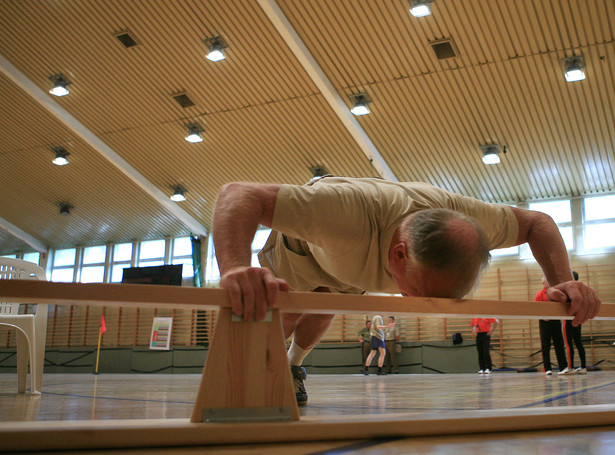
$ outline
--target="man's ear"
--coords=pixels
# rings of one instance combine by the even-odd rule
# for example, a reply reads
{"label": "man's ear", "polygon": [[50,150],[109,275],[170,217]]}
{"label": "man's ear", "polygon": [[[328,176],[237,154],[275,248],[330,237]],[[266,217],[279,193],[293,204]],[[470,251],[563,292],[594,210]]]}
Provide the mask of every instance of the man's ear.
{"label": "man's ear", "polygon": [[398,271],[404,272],[407,266],[408,258],[407,245],[403,242],[399,242],[392,246],[390,258],[391,267]]}

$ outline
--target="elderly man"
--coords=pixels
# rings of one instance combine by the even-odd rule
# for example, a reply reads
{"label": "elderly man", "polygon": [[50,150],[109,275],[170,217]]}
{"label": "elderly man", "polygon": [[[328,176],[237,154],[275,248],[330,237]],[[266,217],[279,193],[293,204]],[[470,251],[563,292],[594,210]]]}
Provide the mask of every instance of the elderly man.
{"label": "elderly man", "polygon": [[[234,313],[249,318],[263,319],[269,306],[274,305],[279,291],[288,290],[347,293],[380,292],[416,296],[461,298],[471,291],[488,262],[490,249],[508,247],[527,242],[551,285],[548,292],[550,299],[563,302],[570,301],[570,314],[576,315],[572,323],[576,326],[597,315],[600,301],[593,290],[582,283],[573,281],[566,249],[557,227],[549,216],[543,213],[483,202],[420,183],[397,183],[371,178],[327,177],[312,180],[306,186],[250,183],[231,183],[221,188],[215,208],[213,235],[223,288],[227,289]],[[303,382],[306,376],[302,361],[327,330],[334,315],[284,313],[283,321],[285,335],[293,338],[288,354],[298,402],[301,406],[308,402]],[[259,223],[274,230],[258,257],[263,268],[251,267],[251,243]]]}

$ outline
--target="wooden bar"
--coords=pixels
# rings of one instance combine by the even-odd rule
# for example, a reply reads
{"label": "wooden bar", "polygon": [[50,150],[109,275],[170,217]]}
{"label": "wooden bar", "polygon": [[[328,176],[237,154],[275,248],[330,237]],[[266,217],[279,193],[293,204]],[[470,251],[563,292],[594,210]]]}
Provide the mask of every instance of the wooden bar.
{"label": "wooden bar", "polygon": [[410,414],[392,414],[314,417],[305,417],[300,421],[284,422],[232,423],[191,423],[187,419],[143,420],[4,422],[0,427],[0,451],[25,452],[44,450],[108,449],[146,447],[206,446],[228,444],[271,443],[344,440],[360,440],[391,437],[409,437],[496,433],[571,428],[583,428],[615,425],[615,405],[587,405],[583,406],[549,408],[457,411],[451,417],[445,417],[441,414],[422,415]]}
{"label": "wooden bar", "polygon": [[[340,314],[365,314],[375,311],[412,314],[418,316],[441,317],[485,317],[537,319],[573,319],[567,313],[568,305],[556,302],[543,302],[454,299],[368,295],[361,296],[351,295],[294,292],[281,292],[274,308],[284,312]],[[24,280],[0,280],[0,298],[5,301],[28,303],[48,303],[73,305],[159,307],[211,309],[230,307],[225,290],[221,289],[125,284],[102,284],[60,283]],[[615,304],[603,303],[598,320],[615,319]]]}

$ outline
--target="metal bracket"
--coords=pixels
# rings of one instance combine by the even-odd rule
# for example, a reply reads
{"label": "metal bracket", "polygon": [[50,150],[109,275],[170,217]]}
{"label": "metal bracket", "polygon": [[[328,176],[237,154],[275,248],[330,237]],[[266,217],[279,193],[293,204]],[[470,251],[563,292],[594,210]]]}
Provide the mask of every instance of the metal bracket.
{"label": "metal bracket", "polygon": [[258,320],[251,320],[247,321],[242,317],[244,316],[240,316],[233,314],[232,314],[231,318],[231,322],[271,322],[272,320],[272,311],[274,310],[267,310],[266,314],[265,319],[257,321]]}
{"label": "metal bracket", "polygon": [[293,420],[293,411],[291,407],[253,407],[249,408],[209,408],[203,409],[203,423],[228,423],[257,422],[288,421]]}

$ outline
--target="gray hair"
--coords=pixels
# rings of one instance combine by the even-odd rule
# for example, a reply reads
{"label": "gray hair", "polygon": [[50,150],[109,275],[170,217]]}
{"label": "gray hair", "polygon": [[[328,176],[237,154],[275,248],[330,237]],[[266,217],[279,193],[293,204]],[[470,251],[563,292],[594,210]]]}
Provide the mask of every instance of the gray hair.
{"label": "gray hair", "polygon": [[[486,268],[490,260],[489,243],[485,233],[475,219],[465,214],[448,209],[440,208],[422,210],[412,215],[406,224],[404,231],[412,256],[421,265],[433,270],[440,270],[453,273],[465,281],[470,280],[475,281],[482,270]],[[460,221],[470,226],[476,235],[467,235],[467,231],[454,221]]]}

